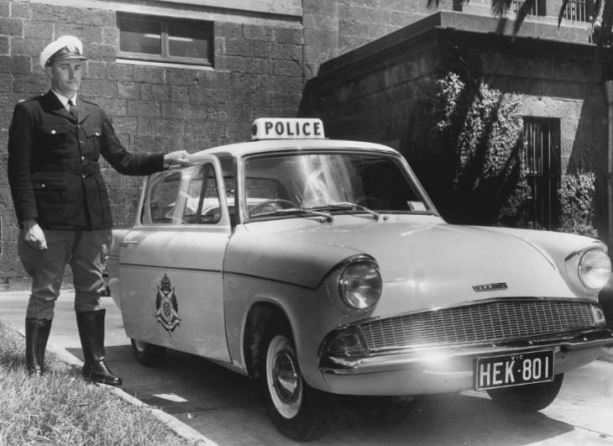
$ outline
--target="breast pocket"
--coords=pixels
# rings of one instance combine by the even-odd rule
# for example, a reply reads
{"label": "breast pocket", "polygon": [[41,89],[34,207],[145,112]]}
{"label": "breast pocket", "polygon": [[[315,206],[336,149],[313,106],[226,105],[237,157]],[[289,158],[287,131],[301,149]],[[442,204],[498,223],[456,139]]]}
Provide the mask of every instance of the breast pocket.
{"label": "breast pocket", "polygon": [[85,152],[92,157],[89,159],[98,160],[100,152],[100,148],[101,128],[93,126],[87,126],[83,128],[85,136]]}
{"label": "breast pocket", "polygon": [[66,126],[54,125],[46,125],[40,127],[40,136],[45,149],[50,150],[60,150],[66,148],[67,142],[67,135],[69,130]]}

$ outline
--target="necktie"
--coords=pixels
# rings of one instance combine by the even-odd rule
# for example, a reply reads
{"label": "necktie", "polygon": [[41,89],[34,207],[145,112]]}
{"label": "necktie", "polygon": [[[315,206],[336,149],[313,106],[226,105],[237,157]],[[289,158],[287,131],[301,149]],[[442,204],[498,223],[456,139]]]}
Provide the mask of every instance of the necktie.
{"label": "necktie", "polygon": [[78,119],[78,115],[77,108],[73,102],[71,98],[69,101],[68,99],[69,110],[70,114],[74,117],[72,118]]}

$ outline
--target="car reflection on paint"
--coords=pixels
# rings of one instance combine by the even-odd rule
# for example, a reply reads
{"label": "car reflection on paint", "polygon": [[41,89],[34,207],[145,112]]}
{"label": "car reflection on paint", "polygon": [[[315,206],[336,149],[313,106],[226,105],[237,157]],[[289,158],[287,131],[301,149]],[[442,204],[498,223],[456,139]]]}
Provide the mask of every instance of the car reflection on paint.
{"label": "car reflection on paint", "polygon": [[327,394],[368,395],[406,395],[483,390],[498,404],[515,411],[538,411],[554,401],[566,372],[595,360],[602,348],[613,340],[596,297],[610,275],[611,268],[605,245],[594,239],[566,234],[495,227],[454,226],[443,221],[401,154],[388,147],[371,143],[305,138],[260,133],[267,120],[254,123],[255,141],[207,149],[191,156],[192,165],[155,174],[146,179],[137,220],[132,228],[114,231],[115,244],[108,262],[111,287],[139,362],[150,366],[162,361],[167,348],[203,356],[232,370],[258,379],[263,391],[266,409],[274,425],[285,435],[299,441],[313,439],[323,432]]}

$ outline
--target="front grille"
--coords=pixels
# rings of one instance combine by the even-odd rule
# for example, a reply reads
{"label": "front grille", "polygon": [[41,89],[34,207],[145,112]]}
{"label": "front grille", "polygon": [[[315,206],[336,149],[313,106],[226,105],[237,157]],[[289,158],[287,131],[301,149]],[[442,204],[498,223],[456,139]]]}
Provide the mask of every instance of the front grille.
{"label": "front grille", "polygon": [[449,346],[460,344],[488,343],[514,339],[558,333],[595,327],[595,321],[591,308],[592,304],[587,302],[534,300],[528,301],[513,300],[490,302],[459,307],[448,308],[371,321],[358,326],[370,351],[415,347],[426,347]]}

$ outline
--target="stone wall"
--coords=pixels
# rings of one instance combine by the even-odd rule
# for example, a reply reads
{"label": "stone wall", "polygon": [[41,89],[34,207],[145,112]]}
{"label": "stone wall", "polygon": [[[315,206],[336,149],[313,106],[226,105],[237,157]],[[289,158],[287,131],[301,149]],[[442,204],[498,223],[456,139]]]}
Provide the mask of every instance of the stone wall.
{"label": "stone wall", "polygon": [[317,74],[320,64],[337,56],[348,52],[421,19],[439,10],[452,10],[453,0],[441,0],[438,6],[429,6],[427,0],[408,1],[404,0],[331,0],[327,1],[311,0],[303,0],[304,20],[305,63],[306,65],[307,79]]}
{"label": "stone wall", "polygon": [[[0,0],[0,281],[23,274],[16,253],[15,243],[18,233],[6,177],[7,142],[8,128],[15,102],[47,91],[48,81],[37,65],[38,54],[47,43],[63,34],[75,34],[83,40],[88,60],[81,94],[102,106],[112,118],[119,137],[129,150],[146,152],[185,149],[191,152],[215,145],[248,139],[251,120],[260,116],[296,116],[305,81],[317,74],[321,63],[419,19],[432,12],[426,1],[382,0],[334,0],[322,2],[317,0],[204,0],[125,2],[109,2],[105,0]],[[118,35],[116,15],[118,11],[210,20],[214,22],[215,46],[214,67],[206,69],[181,68],[176,66],[135,63],[117,59]],[[105,165],[104,173],[110,190],[116,226],[126,226],[134,220],[135,205],[142,179],[137,177],[124,177]],[[440,1],[440,8],[450,8],[451,0]]]}
{"label": "stone wall", "polygon": [[[238,10],[234,15],[212,15],[209,10],[194,9],[188,16],[214,17],[215,21],[215,62],[213,68],[189,69],[168,65],[150,65],[115,61],[119,36],[116,24],[116,11],[104,8],[104,2],[95,3],[93,8],[61,6],[57,2],[0,1],[0,281],[23,275],[16,253],[17,228],[6,175],[8,129],[14,105],[19,101],[45,92],[49,88],[48,80],[38,65],[38,55],[47,43],[64,34],[74,34],[82,39],[88,59],[81,91],[82,96],[99,104],[112,118],[116,132],[125,146],[132,151],[150,152],[183,149],[192,152],[216,145],[248,139],[251,121],[258,116],[295,116],[305,78],[303,71],[303,39],[300,13],[293,16],[284,11],[279,14],[248,13]],[[103,171],[110,191],[115,224],[124,227],[134,221],[136,203],[143,178],[122,176],[104,163]]]}
{"label": "stone wall", "polygon": [[[473,71],[473,75],[484,78],[490,86],[521,97],[521,115],[529,117],[559,118],[561,134],[561,175],[581,169],[596,171],[597,177],[596,218],[601,239],[608,240],[606,218],[606,106],[603,94],[602,64],[596,48],[591,45],[530,38],[519,38],[513,42],[508,37],[485,34],[489,29],[486,24],[465,26],[473,18],[451,12],[441,12],[325,63],[317,76],[307,82],[301,109],[301,115],[323,117],[328,137],[365,140],[391,145],[401,151],[410,161],[415,155],[416,142],[410,132],[412,121],[417,113],[416,106],[437,80],[452,69]],[[554,25],[541,25],[548,27],[542,31],[533,28],[534,35],[548,34]]]}

